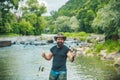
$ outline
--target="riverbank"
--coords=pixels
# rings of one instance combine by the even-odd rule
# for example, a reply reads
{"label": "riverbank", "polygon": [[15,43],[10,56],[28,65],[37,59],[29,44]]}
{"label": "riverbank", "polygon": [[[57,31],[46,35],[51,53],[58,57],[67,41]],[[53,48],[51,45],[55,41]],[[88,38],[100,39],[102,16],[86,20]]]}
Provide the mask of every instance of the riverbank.
{"label": "riverbank", "polygon": [[87,78],[88,77],[94,77],[91,79],[96,80],[119,80],[120,78],[119,74],[118,76],[115,69],[113,65],[113,62],[111,61],[104,61],[99,59],[99,57],[93,57],[95,58],[88,56],[90,57],[86,56],[80,56],[76,58],[75,61],[77,67],[78,65],[77,69],[79,72],[79,70],[83,71]]}
{"label": "riverbank", "polygon": [[6,42],[4,41],[8,42],[6,41],[11,41],[11,45],[14,44],[18,44],[31,45],[45,45],[49,43],[54,43],[53,35],[54,36],[56,35],[54,34],[48,34],[50,35],[46,34],[41,34],[43,35],[33,36],[34,35],[30,36],[20,36],[22,35],[14,36],[1,36],[0,39],[1,42]]}
{"label": "riverbank", "polygon": [[102,50],[98,53],[97,54],[93,53],[94,52],[88,53],[88,52],[91,47],[92,46],[83,46],[81,47],[73,47],[77,50],[78,54],[79,59],[80,57],[79,56],[83,56],[87,58],[89,57],[90,58],[94,58],[98,57],[100,59],[98,60],[111,62],[111,66],[114,67],[117,73],[116,77],[118,75],[120,75],[120,52],[116,52],[116,51],[111,53],[107,53],[107,51],[106,50]]}
{"label": "riverbank", "polygon": [[[76,49],[79,55],[82,56],[95,58],[96,57],[100,57],[98,58],[102,61],[108,61],[112,62],[112,66],[116,69],[118,75],[120,75],[120,49],[119,44],[120,46],[120,40],[116,41],[110,40],[105,40],[105,36],[104,35],[90,34],[89,35],[84,33],[80,33],[78,34],[72,34],[70,35],[75,36],[77,37],[72,37],[76,40],[76,44],[78,44],[74,47],[72,48]],[[80,46],[79,44],[80,42]],[[83,35],[85,36],[82,36]]]}

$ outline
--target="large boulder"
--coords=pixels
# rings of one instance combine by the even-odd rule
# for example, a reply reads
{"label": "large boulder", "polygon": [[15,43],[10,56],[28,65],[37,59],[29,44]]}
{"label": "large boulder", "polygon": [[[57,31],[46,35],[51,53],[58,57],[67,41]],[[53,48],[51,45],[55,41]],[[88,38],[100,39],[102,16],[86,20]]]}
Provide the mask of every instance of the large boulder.
{"label": "large boulder", "polygon": [[108,60],[113,60],[120,57],[120,53],[118,52],[114,52],[112,53],[107,55],[106,58]]}
{"label": "large boulder", "polygon": [[115,68],[119,76],[120,74],[120,57],[116,59],[114,65]]}
{"label": "large boulder", "polygon": [[52,39],[48,40],[47,39],[47,43],[54,43],[54,40]]}
{"label": "large boulder", "polygon": [[12,46],[10,45],[12,44],[11,41],[0,41],[0,47]]}

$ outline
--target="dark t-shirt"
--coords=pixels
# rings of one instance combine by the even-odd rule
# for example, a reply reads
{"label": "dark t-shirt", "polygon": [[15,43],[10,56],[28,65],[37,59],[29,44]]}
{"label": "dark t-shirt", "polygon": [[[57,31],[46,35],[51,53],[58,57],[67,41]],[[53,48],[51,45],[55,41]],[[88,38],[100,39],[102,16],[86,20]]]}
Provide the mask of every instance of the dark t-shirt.
{"label": "dark t-shirt", "polygon": [[53,46],[50,50],[53,54],[52,68],[52,70],[57,71],[66,71],[66,64],[67,54],[70,49],[66,46],[64,44],[62,48],[58,48],[57,45],[55,46]]}

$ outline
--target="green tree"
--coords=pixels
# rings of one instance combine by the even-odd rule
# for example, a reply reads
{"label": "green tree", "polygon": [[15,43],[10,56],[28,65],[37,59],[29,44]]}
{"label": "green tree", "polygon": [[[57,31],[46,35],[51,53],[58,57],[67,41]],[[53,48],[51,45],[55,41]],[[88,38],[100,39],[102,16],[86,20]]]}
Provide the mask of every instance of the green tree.
{"label": "green tree", "polygon": [[27,35],[31,35],[35,33],[33,31],[34,29],[29,22],[28,22],[24,19],[23,18],[19,24],[20,24],[20,34]]}
{"label": "green tree", "polygon": [[54,33],[54,31],[55,25],[53,21],[54,21],[53,17],[51,16],[44,16],[44,18],[46,21],[46,26],[42,33]]}
{"label": "green tree", "polygon": [[[76,16],[79,22],[79,29],[77,30],[82,31],[89,32],[93,32],[93,27],[91,27],[93,21],[96,16],[96,13],[99,9],[104,7],[104,5],[105,5],[110,1],[108,0],[70,0],[58,10],[58,14],[60,14],[57,16],[62,16],[60,15],[65,16],[70,16],[68,17]],[[104,32],[102,30],[99,32]]]}
{"label": "green tree", "polygon": [[14,8],[15,9],[19,8],[18,7],[18,4],[19,0],[1,0],[0,3],[0,33],[7,33],[11,31],[12,30],[11,27],[12,22],[15,22],[15,17],[11,12],[10,10]]}
{"label": "green tree", "polygon": [[77,32],[79,27],[79,22],[75,16],[74,16],[70,18],[70,27],[73,32]]}
{"label": "green tree", "polygon": [[46,12],[46,8],[44,3],[39,4],[38,0],[27,0],[26,4],[27,6],[22,7],[23,14],[23,18],[27,20],[25,21],[29,21],[30,23],[34,28],[34,34],[37,35],[41,34],[41,33],[43,29],[46,25],[46,23],[44,19],[43,19],[41,15]]}
{"label": "green tree", "polygon": [[30,14],[26,14],[26,15],[22,17],[22,19],[26,19],[26,21],[29,21],[32,26],[35,26],[37,22],[37,15],[34,13],[28,13]]}
{"label": "green tree", "polygon": [[12,25],[12,32],[18,34],[20,34],[20,25],[21,27],[20,23],[16,22],[15,21]]}
{"label": "green tree", "polygon": [[56,21],[54,21],[56,27],[55,28],[54,33],[63,32],[70,32],[71,31],[70,24],[70,17],[65,16],[61,16],[57,18]]}
{"label": "green tree", "polygon": [[101,9],[97,12],[97,16],[94,20],[92,24],[93,28],[97,30],[100,29],[104,31],[106,36],[106,39],[112,39],[116,40],[119,39],[120,35],[120,1],[118,0],[110,0],[108,4],[104,6],[105,7]]}
{"label": "green tree", "polygon": [[50,13],[53,19],[56,20],[56,19],[58,16],[58,15],[57,11],[51,11]]}
{"label": "green tree", "polygon": [[46,26],[46,22],[44,18],[42,17],[38,17],[37,20],[36,26],[34,26],[35,30],[34,32],[36,36],[37,35],[41,34],[45,26]]}
{"label": "green tree", "polygon": [[38,16],[42,16],[40,15],[46,12],[46,8],[44,3],[39,4],[38,0],[27,0],[26,3],[27,6],[22,7],[23,15],[30,14],[28,13],[33,13],[37,15]]}

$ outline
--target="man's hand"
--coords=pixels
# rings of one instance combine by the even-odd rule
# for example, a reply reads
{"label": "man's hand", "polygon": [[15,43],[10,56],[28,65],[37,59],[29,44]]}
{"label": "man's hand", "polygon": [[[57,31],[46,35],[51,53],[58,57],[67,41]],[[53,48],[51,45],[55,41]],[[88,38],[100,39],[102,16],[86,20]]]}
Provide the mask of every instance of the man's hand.
{"label": "man's hand", "polygon": [[50,60],[52,57],[52,53],[49,53],[47,56],[44,51],[42,54],[42,57],[46,59],[46,60]]}
{"label": "man's hand", "polygon": [[45,58],[46,55],[44,51],[42,54],[43,59],[44,58]]}
{"label": "man's hand", "polygon": [[73,55],[72,58],[71,62],[73,62],[75,57],[76,57],[77,53],[75,52],[71,54]]}
{"label": "man's hand", "polygon": [[78,51],[69,51],[67,54],[67,56],[71,62],[73,62],[75,57],[76,57],[77,53],[76,52]]}

